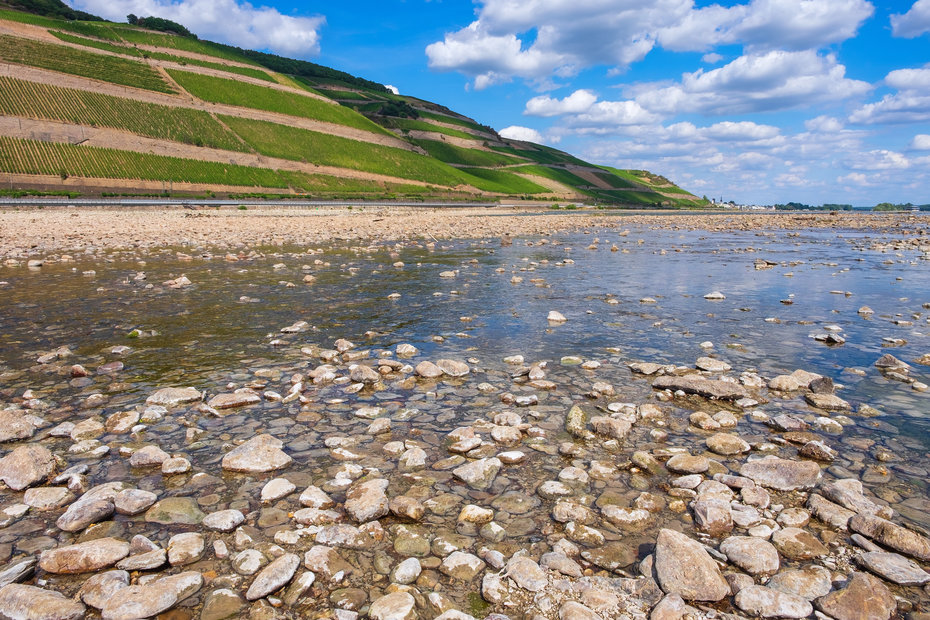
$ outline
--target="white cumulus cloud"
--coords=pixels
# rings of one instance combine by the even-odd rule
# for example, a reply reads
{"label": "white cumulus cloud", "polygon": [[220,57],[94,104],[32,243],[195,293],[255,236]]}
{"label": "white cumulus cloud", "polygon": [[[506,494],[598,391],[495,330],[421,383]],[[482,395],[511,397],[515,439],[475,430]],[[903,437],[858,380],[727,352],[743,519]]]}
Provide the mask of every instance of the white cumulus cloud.
{"label": "white cumulus cloud", "polygon": [[140,17],[157,16],[180,23],[200,37],[251,49],[268,49],[282,54],[307,57],[318,54],[320,47],[320,28],[326,23],[323,16],[297,17],[284,15],[274,8],[261,6],[256,7],[247,2],[230,0],[74,0],[74,7],[103,17],[113,21],[122,22],[130,12]]}
{"label": "white cumulus cloud", "polygon": [[526,127],[513,125],[505,128],[498,132],[500,136],[509,139],[536,143],[541,144],[544,139],[541,133],[534,129]]}
{"label": "white cumulus cloud", "polygon": [[930,31],[930,0],[917,0],[909,10],[903,14],[895,14],[891,15],[890,20],[892,27],[892,31],[895,36],[907,38],[914,38]]}
{"label": "white cumulus cloud", "polygon": [[597,100],[597,95],[588,90],[577,90],[570,95],[562,99],[553,98],[546,96],[534,97],[527,102],[524,114],[532,116],[549,117],[561,115],[582,113],[588,111]]}
{"label": "white cumulus cloud", "polygon": [[[646,3],[634,0],[480,0],[477,19],[465,28],[446,34],[443,40],[432,43],[426,49],[430,67],[437,70],[461,72],[473,78],[475,86],[480,88],[519,77],[540,82],[554,74],[565,77],[591,66],[603,65],[621,71],[643,58],[656,46],[675,51],[708,51],[720,44],[741,44],[749,51],[758,53],[773,49],[804,50],[821,48],[853,37],[863,22],[873,14],[874,6],[866,0],[754,0],[726,8],[717,4],[697,9],[693,0],[656,0]],[[706,62],[714,63],[715,56],[711,54]]]}
{"label": "white cumulus cloud", "polygon": [[825,102],[839,101],[869,92],[870,84],[845,77],[845,66],[839,64],[832,55],[822,56],[813,51],[771,51],[761,54],[744,55],[722,67],[708,71],[701,70],[684,74],[680,83],[669,86],[661,84],[642,84],[633,89],[634,99],[647,110],[668,115],[689,112],[718,115],[787,109]]}
{"label": "white cumulus cloud", "polygon": [[884,81],[887,85],[897,89],[896,93],[885,95],[880,101],[866,104],[851,113],[848,120],[852,123],[866,125],[885,123],[892,124],[924,122],[930,120],[930,66],[915,69],[900,69],[889,72]]}
{"label": "white cumulus cloud", "polygon": [[916,150],[930,150],[930,135],[924,134],[916,134],[913,138],[910,144],[910,148]]}

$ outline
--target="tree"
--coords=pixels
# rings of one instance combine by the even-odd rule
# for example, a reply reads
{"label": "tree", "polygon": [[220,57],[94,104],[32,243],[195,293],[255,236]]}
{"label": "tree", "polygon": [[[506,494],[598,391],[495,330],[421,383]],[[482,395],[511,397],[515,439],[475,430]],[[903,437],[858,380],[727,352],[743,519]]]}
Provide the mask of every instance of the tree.
{"label": "tree", "polygon": [[132,25],[136,25],[138,22],[138,17],[134,14],[130,13],[127,17],[127,23],[128,23]]}

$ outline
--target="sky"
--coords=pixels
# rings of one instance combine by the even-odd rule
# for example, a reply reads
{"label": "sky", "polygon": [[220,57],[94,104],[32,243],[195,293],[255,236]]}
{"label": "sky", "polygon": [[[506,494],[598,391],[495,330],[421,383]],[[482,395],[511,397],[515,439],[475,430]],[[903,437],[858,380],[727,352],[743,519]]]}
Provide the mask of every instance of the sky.
{"label": "sky", "polygon": [[930,0],[901,0],[878,4],[864,0],[753,0],[717,3],[689,0],[373,0],[333,3],[274,0],[254,5],[238,0],[72,0],[72,6],[120,22],[127,14],[154,15],[178,21],[203,38],[310,60],[396,87],[401,93],[434,101],[498,130],[503,136],[551,145],[597,164],[651,171],[665,176],[696,195],[746,204],[833,203],[869,206],[882,202],[930,204]]}

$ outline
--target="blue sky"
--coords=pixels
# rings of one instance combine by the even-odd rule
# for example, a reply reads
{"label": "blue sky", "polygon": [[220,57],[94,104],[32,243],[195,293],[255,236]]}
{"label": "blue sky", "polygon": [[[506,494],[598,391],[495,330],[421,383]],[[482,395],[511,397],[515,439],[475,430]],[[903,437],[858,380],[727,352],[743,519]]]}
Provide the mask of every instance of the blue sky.
{"label": "blue sky", "polygon": [[748,203],[799,202],[871,205],[880,201],[930,203],[930,0],[905,0],[880,4],[862,0],[749,0],[719,4],[689,0],[586,0],[366,1],[349,3],[302,3],[285,0],[253,5],[235,0],[74,0],[73,5],[117,21],[127,14],[156,15],[180,21],[202,37],[308,59],[397,87],[400,92],[441,103],[507,135],[552,145],[599,164],[646,169],[664,175],[696,194]]}

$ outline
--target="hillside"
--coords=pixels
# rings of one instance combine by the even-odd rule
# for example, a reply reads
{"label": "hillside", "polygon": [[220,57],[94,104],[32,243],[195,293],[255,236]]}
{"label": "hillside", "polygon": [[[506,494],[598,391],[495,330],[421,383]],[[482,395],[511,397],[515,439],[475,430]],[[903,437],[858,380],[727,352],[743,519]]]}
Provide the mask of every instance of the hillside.
{"label": "hillside", "polygon": [[705,203],[663,178],[644,171],[627,171],[595,166],[551,147],[505,139],[491,128],[430,101],[394,94],[379,84],[328,67],[126,24],[72,20],[0,7],[0,170],[5,194],[21,190],[86,194],[311,196],[315,198],[488,200],[524,199],[646,206],[687,207]]}

